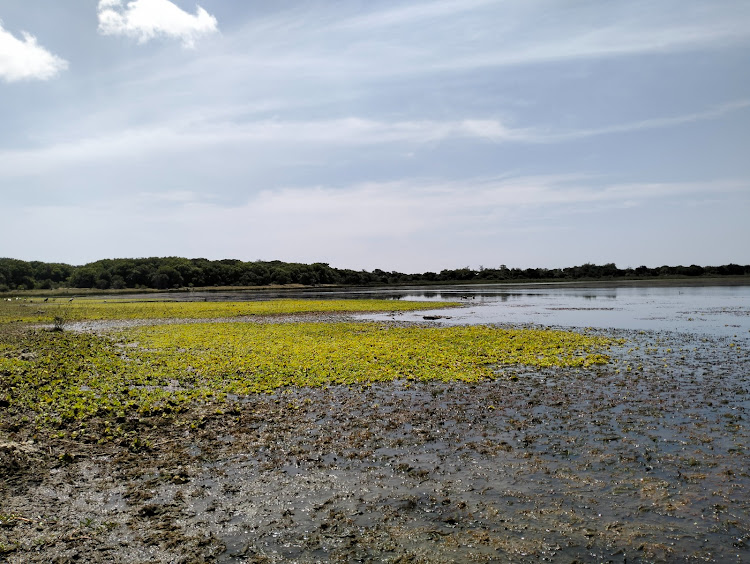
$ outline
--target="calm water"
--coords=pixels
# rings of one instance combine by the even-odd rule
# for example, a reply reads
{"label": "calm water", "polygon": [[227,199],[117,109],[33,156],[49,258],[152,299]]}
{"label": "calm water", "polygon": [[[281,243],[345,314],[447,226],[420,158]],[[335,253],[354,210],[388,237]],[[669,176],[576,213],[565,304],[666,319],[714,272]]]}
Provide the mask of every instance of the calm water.
{"label": "calm water", "polygon": [[[439,322],[447,324],[511,323],[556,326],[678,331],[718,336],[734,336],[750,338],[750,286],[657,287],[587,288],[554,287],[548,288],[515,288],[484,286],[476,288],[450,287],[420,291],[405,291],[399,298],[409,300],[460,301],[468,306],[460,309],[413,313],[400,315],[399,319],[420,321],[425,314],[447,316]],[[367,318],[380,319],[388,316],[378,315]]]}
{"label": "calm water", "polygon": [[[144,299],[194,300],[222,301],[229,300],[261,300],[283,298],[335,299],[340,298],[378,298],[429,301],[460,301],[465,307],[457,309],[398,314],[398,320],[421,321],[425,315],[445,316],[438,322],[446,324],[478,324],[491,323],[532,324],[550,326],[607,328],[645,330],[667,330],[714,336],[726,336],[750,339],[750,286],[620,287],[589,287],[535,286],[486,284],[473,286],[434,286],[415,288],[331,289],[219,292],[197,292],[142,295]],[[392,318],[388,313],[361,317],[379,320]]]}

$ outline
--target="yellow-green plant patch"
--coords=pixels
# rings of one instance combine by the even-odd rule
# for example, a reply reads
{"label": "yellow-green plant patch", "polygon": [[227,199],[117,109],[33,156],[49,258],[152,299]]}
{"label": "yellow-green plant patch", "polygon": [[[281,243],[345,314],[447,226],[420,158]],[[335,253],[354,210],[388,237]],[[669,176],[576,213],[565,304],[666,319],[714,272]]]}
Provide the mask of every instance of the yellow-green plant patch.
{"label": "yellow-green plant patch", "polygon": [[54,298],[49,302],[16,300],[0,302],[0,323],[18,321],[38,323],[53,323],[57,318],[62,323],[89,320],[155,319],[200,319],[284,315],[315,313],[329,313],[396,312],[457,307],[459,303],[389,300],[376,299],[368,300],[302,300],[286,299],[263,301],[203,302],[183,302],[77,299],[71,301]]}
{"label": "yellow-green plant patch", "polygon": [[272,391],[284,386],[318,386],[364,384],[402,379],[472,382],[497,376],[498,365],[585,367],[608,362],[606,351],[613,340],[565,331],[497,328],[486,326],[454,327],[407,327],[373,323],[308,323],[194,323],[150,326],[119,331],[108,337],[82,333],[39,331],[16,337],[17,341],[5,343],[0,361],[0,391],[13,413],[27,413],[39,423],[62,423],[85,420],[95,414],[115,418],[182,410],[188,403],[221,401],[229,394],[246,395]]}
{"label": "yellow-green plant patch", "polygon": [[475,381],[493,376],[498,365],[519,364],[538,367],[557,366],[587,366],[608,362],[608,357],[601,352],[612,342],[603,338],[562,331],[521,329],[501,329],[487,326],[449,327],[406,327],[369,323],[226,324],[213,323],[149,327],[127,332],[128,337],[138,343],[131,360],[178,374],[187,387],[205,378],[232,384],[222,386],[226,391],[245,393],[271,390],[284,385],[307,386],[383,381],[398,379]]}

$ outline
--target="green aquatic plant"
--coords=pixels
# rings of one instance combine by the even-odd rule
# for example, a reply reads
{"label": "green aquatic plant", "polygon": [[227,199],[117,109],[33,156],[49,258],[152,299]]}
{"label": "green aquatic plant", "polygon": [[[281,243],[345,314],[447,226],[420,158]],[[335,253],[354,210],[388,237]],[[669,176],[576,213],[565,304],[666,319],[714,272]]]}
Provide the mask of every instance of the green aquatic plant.
{"label": "green aquatic plant", "polygon": [[601,353],[608,340],[564,331],[502,329],[485,326],[453,327],[396,327],[375,323],[298,323],[294,324],[192,324],[149,327],[129,331],[125,334],[138,348],[131,358],[135,363],[180,374],[180,384],[187,388],[194,386],[197,380],[208,379],[232,383],[223,387],[228,393],[250,393],[272,390],[286,385],[307,386],[362,383],[400,379],[416,380],[471,381],[494,377],[499,365],[520,364],[538,367],[563,366],[585,367],[607,362],[608,357]]}
{"label": "green aquatic plant", "polygon": [[425,302],[377,299],[359,300],[312,300],[288,299],[261,301],[225,302],[178,302],[117,299],[76,299],[72,302],[66,299],[54,299],[48,302],[0,301],[0,324],[13,322],[54,323],[57,317],[66,323],[87,320],[169,319],[193,319],[238,318],[252,316],[271,316],[322,313],[398,312],[456,307],[461,304],[449,302]]}
{"label": "green aquatic plant", "polygon": [[[5,428],[48,427],[72,439],[91,435],[104,442],[127,436],[127,447],[136,451],[150,448],[147,440],[127,430],[142,417],[165,416],[181,413],[192,406],[223,403],[231,398],[301,386],[368,385],[376,382],[433,380],[473,382],[502,377],[502,366],[561,367],[585,368],[608,362],[607,350],[614,340],[566,331],[497,328],[489,326],[451,327],[400,326],[386,323],[313,321],[245,323],[224,321],[260,316],[299,315],[320,312],[403,311],[448,304],[378,300],[280,300],[264,302],[111,302],[83,300],[78,303],[23,304],[9,303],[0,309],[0,399]],[[77,331],[44,331],[30,327],[64,311],[65,320],[98,319],[188,319],[190,323],[155,324],[94,334]],[[101,423],[95,435],[85,424],[94,417]],[[193,321],[214,318],[209,322]]]}
{"label": "green aquatic plant", "polygon": [[[214,322],[161,325],[124,329],[100,335],[69,331],[58,333],[39,331],[6,334],[0,349],[0,393],[14,421],[26,417],[41,426],[64,429],[77,425],[96,416],[108,422],[100,432],[101,440],[113,440],[127,432],[120,423],[138,418],[180,413],[190,406],[225,402],[229,397],[271,392],[289,386],[365,385],[396,380],[430,380],[471,382],[501,377],[501,366],[522,365],[537,367],[589,367],[609,361],[606,352],[613,340],[565,331],[497,328],[488,326],[450,327],[396,326],[387,324],[358,322],[336,323],[220,323]],[[149,447],[135,436],[129,446],[135,450]]]}

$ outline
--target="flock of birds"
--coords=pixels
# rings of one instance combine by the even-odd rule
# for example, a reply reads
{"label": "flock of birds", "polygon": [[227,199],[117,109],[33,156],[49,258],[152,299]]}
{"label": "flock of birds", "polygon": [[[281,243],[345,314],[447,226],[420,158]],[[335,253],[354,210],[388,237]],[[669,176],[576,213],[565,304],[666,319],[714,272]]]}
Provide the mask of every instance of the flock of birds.
{"label": "flock of birds", "polygon": [[[12,301],[16,300],[21,300],[21,298],[24,302],[28,301],[29,303],[33,303],[33,300],[31,299],[15,297],[16,298],[5,298],[4,301],[12,302]],[[73,302],[74,298],[75,297],[68,299],[68,303]],[[48,302],[49,298],[47,297],[42,300],[44,302]]]}

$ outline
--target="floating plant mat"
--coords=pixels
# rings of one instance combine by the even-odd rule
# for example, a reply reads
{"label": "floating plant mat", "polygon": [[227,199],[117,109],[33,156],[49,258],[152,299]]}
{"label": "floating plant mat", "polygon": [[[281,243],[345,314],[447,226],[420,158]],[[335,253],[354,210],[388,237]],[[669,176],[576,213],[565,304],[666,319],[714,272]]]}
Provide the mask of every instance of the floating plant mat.
{"label": "floating plant mat", "polygon": [[40,299],[26,300],[0,301],[0,323],[19,322],[52,323],[58,320],[64,324],[83,320],[170,319],[194,319],[237,318],[249,316],[267,316],[330,312],[362,313],[367,312],[396,312],[456,307],[461,304],[450,302],[430,303],[410,301],[375,299],[339,300],[300,300],[288,299],[261,301],[223,302],[178,302],[156,301],[129,301],[125,299],[75,299],[52,298],[46,302]]}
{"label": "floating plant mat", "polygon": [[58,423],[107,414],[120,417],[135,413],[162,413],[182,409],[189,402],[225,401],[227,394],[242,396],[289,386],[322,386],[404,380],[476,381],[498,377],[502,365],[523,365],[535,367],[586,367],[608,363],[607,349],[615,342],[610,339],[557,330],[505,329],[483,326],[439,328],[368,323],[306,323],[263,324],[247,323],[197,323],[150,326],[117,331],[108,336],[71,332],[38,331],[24,338],[23,352],[9,353],[7,346],[0,362],[9,411],[29,409],[39,422]]}

